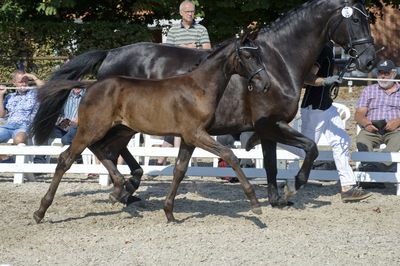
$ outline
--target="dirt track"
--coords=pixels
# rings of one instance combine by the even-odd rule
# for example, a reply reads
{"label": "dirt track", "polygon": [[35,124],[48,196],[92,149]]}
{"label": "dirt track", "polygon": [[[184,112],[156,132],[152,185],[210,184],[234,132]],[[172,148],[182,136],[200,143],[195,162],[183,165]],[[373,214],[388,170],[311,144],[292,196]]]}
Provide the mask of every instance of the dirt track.
{"label": "dirt track", "polygon": [[257,195],[262,204],[263,215],[256,216],[249,211],[249,204],[240,186],[212,178],[189,178],[184,180],[178,193],[175,208],[175,216],[181,222],[167,225],[162,206],[170,178],[144,179],[138,195],[143,200],[126,207],[120,204],[111,205],[107,200],[111,187],[104,188],[97,184],[97,179],[83,179],[79,177],[68,177],[61,183],[57,194],[42,223],[38,225],[32,220],[32,213],[38,208],[40,200],[48,188],[48,178],[15,186],[10,177],[0,177],[1,216],[0,225],[0,264],[22,265],[231,265],[400,265],[398,249],[400,245],[400,197],[395,195],[394,186],[381,190],[375,190],[372,197],[363,202],[343,204],[339,199],[338,186],[335,182],[314,183],[305,188],[293,198],[294,206],[286,209],[273,209],[266,201],[266,186],[255,186]]}

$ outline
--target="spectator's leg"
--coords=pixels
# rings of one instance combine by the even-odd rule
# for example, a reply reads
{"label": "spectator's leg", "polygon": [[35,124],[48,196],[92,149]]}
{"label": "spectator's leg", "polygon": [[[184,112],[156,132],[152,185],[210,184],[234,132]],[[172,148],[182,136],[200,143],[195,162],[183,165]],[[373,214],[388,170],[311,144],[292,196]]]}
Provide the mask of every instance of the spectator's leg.
{"label": "spectator's leg", "polygon": [[[0,125],[0,143],[4,143],[8,141],[8,140],[12,138],[12,132],[7,126],[7,124],[2,124],[4,125]],[[8,159],[8,155],[0,155],[0,161],[6,160]]]}
{"label": "spectator's leg", "polygon": [[[383,150],[383,152],[399,152],[400,150],[400,129],[396,129],[395,131],[389,132],[383,135],[384,139],[384,144],[385,142],[386,146]],[[384,164],[388,167],[393,167],[393,171],[397,163],[385,162]]]}
{"label": "spectator's leg", "polygon": [[356,142],[357,150],[360,151],[365,151],[365,152],[369,151],[373,151],[373,147],[374,147],[383,143],[383,136],[379,134],[373,133],[371,133],[363,129],[359,132],[359,133],[356,138]]}
{"label": "spectator's leg", "polygon": [[61,141],[63,145],[70,145],[77,132],[77,126],[70,126],[63,136],[61,137]]}
{"label": "spectator's leg", "polygon": [[221,135],[217,136],[217,142],[221,143],[222,145],[227,147],[232,148],[234,147],[234,143],[235,139],[233,135],[229,134],[225,135]]}
{"label": "spectator's leg", "polygon": [[[384,136],[376,133],[371,133],[363,129],[359,132],[359,133],[356,138],[356,146],[358,151],[363,152],[372,152],[374,148],[374,147],[378,146],[383,143],[384,143],[383,137]],[[371,162],[361,162],[359,169],[365,171],[374,171],[378,170],[379,164]]]}
{"label": "spectator's leg", "polygon": [[[63,135],[63,130],[57,127],[55,127],[52,132],[51,136],[49,140],[47,140],[47,145],[51,145],[55,138],[61,138]],[[33,160],[35,164],[36,163],[46,163],[47,161],[46,155],[35,155]],[[39,175],[40,175],[40,173],[36,174]],[[36,143],[33,144],[36,145]]]}
{"label": "spectator's leg", "polygon": [[[242,148],[246,147],[246,144],[249,139],[253,133],[248,131],[247,132],[243,132],[240,134],[240,138],[241,146]],[[249,168],[254,167],[254,163],[253,163],[252,159],[241,159],[240,162],[240,167]]]}
{"label": "spectator's leg", "polygon": [[[174,136],[165,136],[164,139],[164,143],[163,141],[162,147],[174,147]],[[166,164],[167,157],[162,157],[157,160],[157,165],[162,165]]]}

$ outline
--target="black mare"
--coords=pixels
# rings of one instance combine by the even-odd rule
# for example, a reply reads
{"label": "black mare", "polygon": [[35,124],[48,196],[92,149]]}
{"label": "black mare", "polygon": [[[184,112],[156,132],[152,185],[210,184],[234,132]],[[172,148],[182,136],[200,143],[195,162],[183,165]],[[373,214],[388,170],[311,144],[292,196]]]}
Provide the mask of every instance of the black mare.
{"label": "black mare", "polygon": [[[307,182],[312,164],[318,154],[316,143],[291,128],[288,124],[296,115],[303,81],[320,53],[325,43],[331,40],[341,46],[355,58],[356,67],[362,71],[371,71],[375,58],[375,51],[370,31],[368,15],[365,10],[364,1],[352,0],[312,0],[289,12],[261,31],[256,39],[262,55],[271,84],[262,92],[247,90],[247,80],[236,75],[232,77],[224,93],[216,111],[213,123],[207,128],[207,132],[212,135],[238,133],[244,131],[255,131],[255,137],[260,139],[263,151],[264,161],[268,182],[268,195],[271,206],[284,206],[288,204],[278,193],[277,187],[276,142],[302,148],[306,154],[303,165],[296,176],[295,188],[298,189]],[[74,58],[53,74],[53,79],[76,79],[94,71],[96,64],[100,64],[97,74],[98,80],[113,75],[126,75],[142,78],[162,78],[183,73],[189,70],[203,57],[207,55],[207,51],[195,50],[148,43],[138,43],[114,49],[91,51]],[[111,153],[119,150],[129,165],[133,176],[127,184],[127,189],[132,192],[138,187],[142,171],[125,146],[132,134],[127,128],[113,128],[113,134],[109,133],[101,145]],[[67,96],[67,92],[58,99],[42,103],[37,116],[53,116],[53,120],[45,124],[35,118],[33,130],[38,143],[45,141],[51,132],[45,130],[52,127]]]}

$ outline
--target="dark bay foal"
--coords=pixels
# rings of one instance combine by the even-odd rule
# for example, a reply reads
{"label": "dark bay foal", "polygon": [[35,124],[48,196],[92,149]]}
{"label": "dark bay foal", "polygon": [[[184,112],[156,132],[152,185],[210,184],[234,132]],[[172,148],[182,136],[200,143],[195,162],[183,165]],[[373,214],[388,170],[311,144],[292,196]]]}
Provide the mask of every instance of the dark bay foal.
{"label": "dark bay foal", "polygon": [[[238,74],[248,79],[249,85],[260,91],[264,89],[268,81],[258,48],[249,37],[244,36],[224,42],[216,48],[200,64],[196,69],[187,74],[161,80],[148,80],[117,76],[108,78],[91,84],[79,108],[79,125],[77,134],[70,147],[60,155],[57,167],[48,191],[42,199],[40,207],[34,214],[34,219],[38,223],[42,220],[55,195],[58,186],[64,173],[68,170],[78,155],[87,147],[99,146],[113,128],[123,126],[130,128],[133,133],[138,132],[154,135],[173,135],[183,137],[173,174],[173,180],[166,197],[164,209],[168,222],[176,221],[173,215],[174,200],[179,185],[187,170],[189,160],[195,148],[199,147],[215,154],[227,161],[235,171],[255,213],[261,213],[260,205],[255,195],[253,188],[246,178],[239,166],[239,160],[229,148],[223,146],[214,140],[206,131],[213,119],[217,105],[232,75]],[[123,176],[116,167],[115,160],[105,151],[101,149],[96,149],[95,154],[108,171],[114,183],[114,190],[110,195],[111,201],[119,201],[126,193],[124,186],[126,182]],[[54,97],[57,93],[77,87],[86,87],[88,83],[76,81],[55,81],[47,84],[40,89],[40,97]]]}

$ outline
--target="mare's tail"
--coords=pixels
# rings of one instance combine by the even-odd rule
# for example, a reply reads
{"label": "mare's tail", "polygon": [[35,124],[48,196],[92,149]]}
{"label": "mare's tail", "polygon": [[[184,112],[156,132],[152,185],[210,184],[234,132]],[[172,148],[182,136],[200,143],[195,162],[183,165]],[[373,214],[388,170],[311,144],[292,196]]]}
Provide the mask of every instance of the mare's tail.
{"label": "mare's tail", "polygon": [[97,65],[103,61],[107,54],[109,50],[94,50],[82,54],[75,57],[63,65],[57,70],[52,73],[51,80],[58,80],[63,79],[76,80],[85,76],[89,74],[94,74],[95,69]]}
{"label": "mare's tail", "polygon": [[65,102],[70,92],[74,88],[83,88],[87,87],[91,83],[69,80],[53,80],[55,81],[50,81],[38,89],[37,99],[40,104],[39,109],[31,125],[30,130],[31,135],[34,137],[35,144],[38,145],[42,144],[47,141],[50,137],[53,129],[58,118],[61,112]]}

